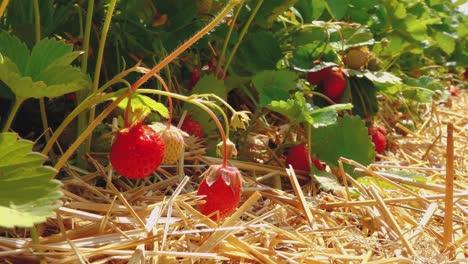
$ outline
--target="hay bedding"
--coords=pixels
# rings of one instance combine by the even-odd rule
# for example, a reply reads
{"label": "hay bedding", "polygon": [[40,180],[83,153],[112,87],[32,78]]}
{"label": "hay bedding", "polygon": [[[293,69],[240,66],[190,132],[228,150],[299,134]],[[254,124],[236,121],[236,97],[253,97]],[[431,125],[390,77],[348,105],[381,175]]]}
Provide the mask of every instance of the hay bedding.
{"label": "hay bedding", "polygon": [[[41,259],[50,263],[372,263],[467,263],[468,247],[467,217],[468,212],[467,163],[468,94],[464,92],[450,105],[430,106],[422,112],[423,125],[415,132],[409,131],[397,120],[388,126],[395,127],[408,134],[404,136],[394,133],[389,137],[390,149],[376,162],[368,167],[358,166],[358,172],[378,180],[366,187],[349,176],[344,178],[344,186],[328,192],[319,192],[314,184],[306,183],[307,176],[284,168],[234,160],[230,163],[243,171],[246,180],[241,206],[232,216],[217,224],[197,211],[196,206],[199,201],[195,194],[199,176],[209,164],[218,164],[220,159],[203,156],[204,150],[198,142],[189,142],[181,168],[161,167],[152,178],[132,182],[115,176],[94,157],[88,157],[97,170],[94,174],[66,166],[63,181],[64,203],[55,216],[39,226],[40,244],[33,244],[26,229],[2,230],[0,238],[0,263],[37,263]],[[424,183],[383,171],[389,169],[401,169],[422,174],[428,181]],[[450,192],[451,181],[446,179],[446,156],[454,166],[453,183],[454,192]],[[447,135],[447,123],[453,123],[453,160],[445,151],[452,141]],[[261,183],[281,177],[284,191]],[[355,189],[362,194],[358,197],[352,196]],[[388,110],[381,115],[395,115]]]}

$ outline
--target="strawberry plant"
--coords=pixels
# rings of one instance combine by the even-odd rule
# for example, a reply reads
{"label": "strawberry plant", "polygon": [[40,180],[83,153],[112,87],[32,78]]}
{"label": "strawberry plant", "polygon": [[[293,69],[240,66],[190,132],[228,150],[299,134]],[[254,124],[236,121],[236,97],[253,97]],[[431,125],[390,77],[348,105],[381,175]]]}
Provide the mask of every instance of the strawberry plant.
{"label": "strawberry plant", "polygon": [[[107,262],[131,251],[130,262],[144,262],[156,255],[151,261],[168,262],[192,257],[199,262],[204,258],[272,263],[297,261],[294,256],[308,255],[329,258],[313,252],[332,237],[326,231],[320,243],[296,242],[287,230],[306,219],[314,230],[320,226],[312,217],[319,209],[311,210],[307,203],[324,200],[322,216],[332,208],[339,208],[326,222],[331,233],[348,223],[351,228],[379,236],[376,242],[394,238],[383,231],[391,226],[377,219],[367,220],[379,210],[387,214],[393,207],[383,195],[381,200],[374,192],[392,188],[426,201],[423,196],[397,184],[361,177],[366,166],[376,168],[392,159],[395,144],[414,132],[418,141],[425,127],[432,125],[432,111],[464,98],[468,66],[467,17],[456,9],[463,1],[424,1],[216,0],[56,1],[19,1],[3,1],[0,5],[0,135],[0,216],[0,226],[7,227],[1,249],[22,261],[20,254],[51,260],[70,262],[89,261]],[[447,137],[439,131],[438,139],[420,156],[405,152],[405,163],[426,164]],[[264,243],[256,241],[251,249],[245,240],[251,231],[272,232],[269,249],[259,250]],[[346,173],[369,187],[369,192],[352,188],[356,182],[342,174],[342,165]],[[107,238],[76,242],[83,231]],[[366,259],[372,261],[391,254],[376,248]],[[357,217],[354,202],[370,208],[365,215]],[[411,250],[407,248],[398,256],[407,261],[414,259]],[[69,250],[56,241],[66,238],[77,247]],[[232,229],[228,226],[248,221],[253,227]],[[448,123],[438,117],[443,113],[459,117],[457,112],[437,112],[437,124]],[[264,218],[275,228],[253,225]],[[350,260],[341,253],[333,255],[337,262]],[[417,229],[417,233],[400,238],[412,240],[425,231]],[[291,253],[290,247],[274,247],[288,243],[301,248]],[[28,126],[40,116],[41,127]],[[278,233],[280,223],[290,223],[294,223]],[[330,191],[315,197],[306,197],[321,190]],[[403,172],[390,170],[384,173],[405,176]],[[348,241],[337,239],[350,253]],[[280,248],[281,254],[262,254]],[[309,192],[300,184],[314,185]],[[192,255],[179,251],[189,247]],[[454,127],[459,136],[460,126],[459,121]],[[352,201],[369,195],[369,200]],[[355,261],[364,260],[360,251]],[[10,237],[24,239],[11,243]],[[111,250],[107,241],[119,248]],[[243,195],[247,198],[238,211]],[[346,204],[340,195],[344,188]],[[232,254],[233,246],[241,251]],[[389,234],[406,234],[390,230]],[[105,250],[89,250],[97,246]],[[25,231],[13,227],[28,227]]]}

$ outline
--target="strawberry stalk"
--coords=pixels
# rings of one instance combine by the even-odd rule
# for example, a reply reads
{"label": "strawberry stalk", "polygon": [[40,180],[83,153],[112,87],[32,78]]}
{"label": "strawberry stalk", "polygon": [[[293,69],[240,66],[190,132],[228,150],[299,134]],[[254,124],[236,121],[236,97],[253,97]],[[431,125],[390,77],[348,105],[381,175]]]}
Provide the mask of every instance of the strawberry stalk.
{"label": "strawberry stalk", "polygon": [[[173,106],[172,97],[170,96],[168,97],[169,107],[169,115],[168,119],[167,128],[169,131],[172,122],[173,110]],[[156,79],[160,81],[162,85],[166,92],[171,93],[166,83],[162,77],[159,74],[155,73],[154,76]]]}
{"label": "strawberry stalk", "polygon": [[132,95],[131,93],[128,97],[128,100],[126,108],[124,114],[124,127],[126,128],[130,127],[131,123],[131,120],[128,120],[132,118],[130,117],[131,113],[131,99]]}
{"label": "strawberry stalk", "polygon": [[[216,67],[215,72],[215,73],[219,73],[219,72],[221,68],[222,61],[223,61],[226,54],[228,44],[230,39],[238,17],[242,8],[240,7],[238,7],[231,21],[231,26],[230,24],[229,30],[223,44],[222,50],[220,56],[218,60],[219,62]],[[221,76],[221,79],[223,79],[225,74],[223,71],[223,76]],[[243,1],[245,0],[241,0],[243,5]]]}
{"label": "strawberry stalk", "polygon": [[[92,91],[98,90],[99,85],[99,81],[101,73],[101,70],[103,62],[104,51],[105,45],[110,27],[110,25],[114,11],[117,1],[115,0],[111,0],[108,6],[108,8],[104,23],[102,29],[101,33],[96,61],[97,62],[95,67],[94,78],[92,86]],[[88,152],[90,151],[92,140],[92,132],[89,136],[87,141],[85,150]],[[89,113],[89,121],[92,121],[94,118],[96,109],[92,106]],[[85,153],[80,153],[83,154]]]}

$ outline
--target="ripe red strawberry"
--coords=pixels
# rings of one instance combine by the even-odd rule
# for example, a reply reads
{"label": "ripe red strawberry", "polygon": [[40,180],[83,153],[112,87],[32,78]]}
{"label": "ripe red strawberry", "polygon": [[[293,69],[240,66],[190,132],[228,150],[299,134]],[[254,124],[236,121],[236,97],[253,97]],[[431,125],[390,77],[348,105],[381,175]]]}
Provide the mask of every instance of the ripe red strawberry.
{"label": "ripe red strawberry", "polygon": [[[214,73],[215,73],[216,69],[217,66],[211,63],[209,63],[209,70]],[[217,75],[217,78],[220,79],[223,77],[224,73],[222,68],[220,68]],[[226,80],[227,78],[227,73],[226,76],[224,76],[223,80]]]}
{"label": "ripe red strawberry", "polygon": [[386,145],[386,131],[382,128],[373,126],[368,129],[368,133],[372,138],[372,142],[374,143],[375,149],[378,154],[382,154],[385,149]]}
{"label": "ripe red strawberry", "polygon": [[336,70],[338,71],[331,71],[331,73],[324,79],[323,84],[323,93],[335,102],[339,102],[346,86],[347,81],[342,71],[340,70]]}
{"label": "ripe red strawberry", "polygon": [[192,73],[190,81],[190,90],[193,89],[200,79],[200,70],[197,68],[195,68]]}
{"label": "ripe red strawberry", "polygon": [[65,100],[69,102],[76,102],[77,100],[77,96],[76,92],[71,92],[73,93],[68,93],[64,94]]}
{"label": "ripe red strawberry", "polygon": [[145,177],[149,175],[159,167],[163,159],[165,148],[164,142],[160,135],[148,126],[138,123],[123,130],[119,131],[114,142],[111,147],[110,154],[110,161],[116,172],[128,178],[137,179]]}
{"label": "ripe red strawberry", "polygon": [[[293,168],[297,170],[301,170],[305,171],[310,172],[310,170],[308,158],[308,150],[306,144],[299,144],[291,147],[287,156],[286,163],[288,165],[292,165]],[[314,165],[318,170],[323,171],[325,168],[321,161],[319,160],[314,159],[311,154],[311,160]]]}
{"label": "ripe red strawberry", "polygon": [[318,71],[312,72],[308,72],[307,75],[307,80],[308,80],[310,84],[317,85],[321,83],[325,78],[327,78],[332,71],[332,67],[326,67],[328,68],[324,68]]}
{"label": "ripe red strawberry", "polygon": [[230,215],[237,207],[240,201],[242,185],[242,176],[238,169],[234,167],[218,165],[212,165],[203,175],[203,179],[199,186],[197,194],[205,196],[203,199],[205,203],[198,206],[200,212],[205,215],[208,215],[217,211],[219,212],[219,219],[218,217],[218,213],[213,214],[210,218],[213,220],[220,220]]}
{"label": "ripe red strawberry", "polygon": [[190,135],[191,136],[201,139],[203,138],[204,134],[203,130],[201,126],[198,122],[194,120],[189,117],[186,117],[183,122],[180,129],[184,131]]}
{"label": "ripe red strawberry", "polygon": [[452,85],[449,86],[449,91],[452,97],[453,96],[457,96],[458,94],[458,90],[456,86]]}

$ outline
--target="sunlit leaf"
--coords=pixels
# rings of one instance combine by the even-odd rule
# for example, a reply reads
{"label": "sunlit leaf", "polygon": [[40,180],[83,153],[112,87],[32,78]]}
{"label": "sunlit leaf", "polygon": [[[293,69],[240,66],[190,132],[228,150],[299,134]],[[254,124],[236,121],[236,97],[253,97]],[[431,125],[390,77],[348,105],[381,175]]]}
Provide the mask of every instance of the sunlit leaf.
{"label": "sunlit leaf", "polygon": [[4,82],[15,95],[23,100],[29,98],[40,98],[47,97],[51,98],[59,96],[86,88],[90,84],[90,80],[86,74],[78,68],[68,65],[79,56],[80,52],[72,52],[73,46],[64,43],[55,39],[43,39],[34,46],[30,54],[26,46],[17,38],[2,31],[0,34],[0,80]]}
{"label": "sunlit leaf", "polygon": [[[338,119],[337,123],[312,129],[311,134],[311,147],[317,158],[334,167],[338,167],[338,159],[341,157],[351,159],[365,166],[371,163],[375,158],[375,152],[374,147],[368,134],[368,130],[364,122],[358,116],[348,116],[348,115]],[[353,175],[351,166],[346,165],[345,170]]]}
{"label": "sunlit leaf", "polygon": [[59,190],[60,182],[51,179],[56,175],[57,171],[50,167],[41,165],[46,161],[47,157],[39,153],[32,151],[33,142],[19,139],[16,133],[0,133],[0,216],[0,226],[11,228],[12,227],[30,227],[35,224],[43,222],[49,217],[55,214],[54,210],[60,206],[60,198],[62,194]]}
{"label": "sunlit leaf", "polygon": [[[169,111],[165,105],[156,101],[150,97],[141,94],[135,93],[133,93],[132,96],[130,104],[131,104],[131,110],[134,111],[137,109],[141,109],[143,114],[148,114],[152,111],[154,111],[158,113],[162,116],[166,118],[170,117],[169,116]],[[128,97],[124,99],[118,104],[119,108],[123,110],[127,109],[128,101]],[[117,98],[111,98],[114,100]]]}

